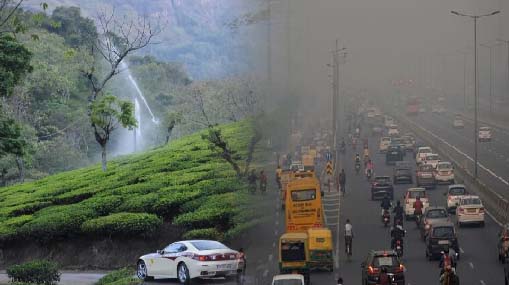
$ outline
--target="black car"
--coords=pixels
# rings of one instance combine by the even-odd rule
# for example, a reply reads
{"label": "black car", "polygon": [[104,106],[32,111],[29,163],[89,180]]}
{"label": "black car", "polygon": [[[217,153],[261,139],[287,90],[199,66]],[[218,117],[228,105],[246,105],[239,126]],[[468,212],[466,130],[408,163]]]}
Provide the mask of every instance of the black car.
{"label": "black car", "polygon": [[385,195],[389,195],[390,199],[392,200],[394,196],[394,191],[393,186],[391,180],[389,176],[376,176],[373,180],[371,187],[371,199],[374,200],[379,199],[383,199]]}
{"label": "black car", "polygon": [[386,157],[386,164],[389,165],[394,165],[399,161],[403,161],[404,159],[404,152],[402,148],[398,145],[390,145],[387,150]]}
{"label": "black car", "polygon": [[394,167],[393,174],[393,178],[394,184],[399,184],[397,183],[403,182],[412,184],[413,182],[413,172],[411,171],[411,167],[404,165],[397,165],[400,163],[396,163],[398,164]]}
{"label": "black car", "polygon": [[362,273],[362,284],[369,285],[373,284],[378,284],[379,278],[382,268],[386,268],[388,274],[391,279],[391,284],[403,285],[405,284],[404,267],[400,261],[395,251],[391,250],[382,250],[378,251],[371,251],[368,255],[365,261],[361,263]]}
{"label": "black car", "polygon": [[458,254],[457,257],[459,260],[459,254],[460,254],[458,241],[456,231],[452,222],[443,222],[441,223],[435,223],[432,225],[426,238],[426,257],[430,260],[440,257],[442,251],[447,248],[452,249]]}

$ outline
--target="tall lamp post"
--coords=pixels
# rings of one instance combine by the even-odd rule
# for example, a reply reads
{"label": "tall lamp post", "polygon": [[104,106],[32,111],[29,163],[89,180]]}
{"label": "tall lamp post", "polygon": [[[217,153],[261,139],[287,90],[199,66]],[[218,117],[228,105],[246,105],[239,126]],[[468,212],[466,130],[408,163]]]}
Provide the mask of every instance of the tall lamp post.
{"label": "tall lamp post", "polygon": [[501,13],[498,10],[488,14],[478,15],[471,15],[462,13],[455,11],[451,11],[452,14],[459,16],[468,17],[474,20],[474,179],[478,179],[478,86],[477,63],[477,20],[484,17],[492,16]]}
{"label": "tall lamp post", "polygon": [[507,84],[507,90],[509,93],[509,40],[498,39],[496,40],[502,43],[505,43],[507,46],[507,61],[508,59],[507,66],[507,77],[508,75]]}
{"label": "tall lamp post", "polygon": [[493,113],[493,68],[493,48],[499,45],[500,44],[491,44],[493,45],[485,44],[481,44],[481,46],[488,48],[489,48],[490,54],[490,73],[489,78],[490,78],[489,97],[490,113]]}

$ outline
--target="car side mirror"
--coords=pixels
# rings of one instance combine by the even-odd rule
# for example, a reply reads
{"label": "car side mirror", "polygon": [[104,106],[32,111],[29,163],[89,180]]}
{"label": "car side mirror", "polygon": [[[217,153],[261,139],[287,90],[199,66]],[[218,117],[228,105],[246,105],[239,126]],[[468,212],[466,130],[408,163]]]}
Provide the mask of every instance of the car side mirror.
{"label": "car side mirror", "polygon": [[162,255],[164,255],[165,251],[164,253],[164,250],[157,250],[157,254]]}

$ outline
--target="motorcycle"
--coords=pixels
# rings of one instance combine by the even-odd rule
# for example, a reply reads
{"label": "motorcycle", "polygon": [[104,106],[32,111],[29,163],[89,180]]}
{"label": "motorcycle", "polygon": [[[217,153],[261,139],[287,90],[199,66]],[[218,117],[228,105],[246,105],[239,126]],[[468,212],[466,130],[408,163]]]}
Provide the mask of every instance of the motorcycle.
{"label": "motorcycle", "polygon": [[345,154],[346,150],[345,146],[343,145],[341,145],[340,148],[340,152],[341,154]]}
{"label": "motorcycle", "polygon": [[420,228],[422,216],[422,213],[418,213],[416,214],[415,215],[415,219],[418,230]]}
{"label": "motorcycle", "polygon": [[387,227],[389,225],[390,221],[390,215],[389,211],[385,210],[382,217],[382,221],[384,225],[384,227]]}
{"label": "motorcycle", "polygon": [[372,177],[372,169],[367,169],[366,172],[366,176],[367,180],[370,180]]}
{"label": "motorcycle", "polygon": [[356,163],[355,165],[355,169],[357,176],[359,174],[360,168],[361,167],[360,163]]}
{"label": "motorcycle", "polygon": [[397,256],[401,258],[403,255],[403,241],[401,239],[397,239],[399,240],[396,240],[396,243],[395,250],[397,254]]}

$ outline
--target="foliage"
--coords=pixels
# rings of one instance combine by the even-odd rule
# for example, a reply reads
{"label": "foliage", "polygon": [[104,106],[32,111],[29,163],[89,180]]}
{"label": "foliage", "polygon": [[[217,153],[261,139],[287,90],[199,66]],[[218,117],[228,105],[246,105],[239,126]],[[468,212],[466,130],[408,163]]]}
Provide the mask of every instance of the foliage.
{"label": "foliage", "polygon": [[7,154],[22,155],[24,154],[27,144],[25,140],[21,136],[21,126],[15,122],[12,118],[7,118],[4,114],[0,114],[0,157]]}
{"label": "foliage", "polygon": [[0,35],[0,97],[9,96],[16,84],[18,84],[24,75],[32,71],[32,67],[30,64],[31,54],[24,46],[11,36],[5,35]]}
{"label": "foliage", "polygon": [[[110,162],[108,172],[104,173],[98,165],[72,171],[59,173],[34,182],[0,188],[0,241],[8,241],[21,239],[45,241],[84,235],[90,232],[95,239],[123,232],[125,236],[154,231],[163,219],[168,223],[173,221],[194,235],[200,232],[193,230],[214,228],[218,231],[224,233],[249,221],[253,213],[250,209],[250,201],[256,198],[247,194],[245,182],[236,178],[235,173],[227,163],[212,152],[201,138],[203,132],[175,140],[169,144],[142,154],[121,157]],[[229,142],[231,149],[244,156],[253,130],[251,121],[243,121],[218,127]],[[244,165],[244,161],[238,160],[239,165]]]}
{"label": "foliage", "polygon": [[135,273],[134,271],[128,268],[123,268],[109,273],[103,277],[97,282],[96,281],[95,285],[141,285],[143,282],[137,278],[134,277]]}
{"label": "foliage", "polygon": [[25,284],[39,284],[50,285],[57,284],[60,280],[60,274],[58,270],[59,266],[57,263],[49,261],[43,260],[37,260],[18,265],[13,265],[7,269],[7,274],[12,282],[21,282]]}
{"label": "foliage", "polygon": [[107,236],[118,235],[116,236],[139,235],[149,236],[157,231],[162,224],[162,219],[153,214],[141,213],[116,213],[110,215],[90,220],[82,224],[82,228],[83,232],[95,235]]}
{"label": "foliage", "polygon": [[224,238],[224,234],[219,231],[215,228],[199,228],[201,229],[196,229],[186,232],[183,236],[184,239],[204,239],[217,240],[222,241]]}
{"label": "foliage", "polygon": [[79,7],[65,7],[61,6],[55,8],[52,13],[51,19],[59,24],[49,26],[48,29],[65,38],[67,44],[74,48],[82,46],[90,46],[97,39],[98,35],[96,27],[93,20],[81,16],[81,12]]}

